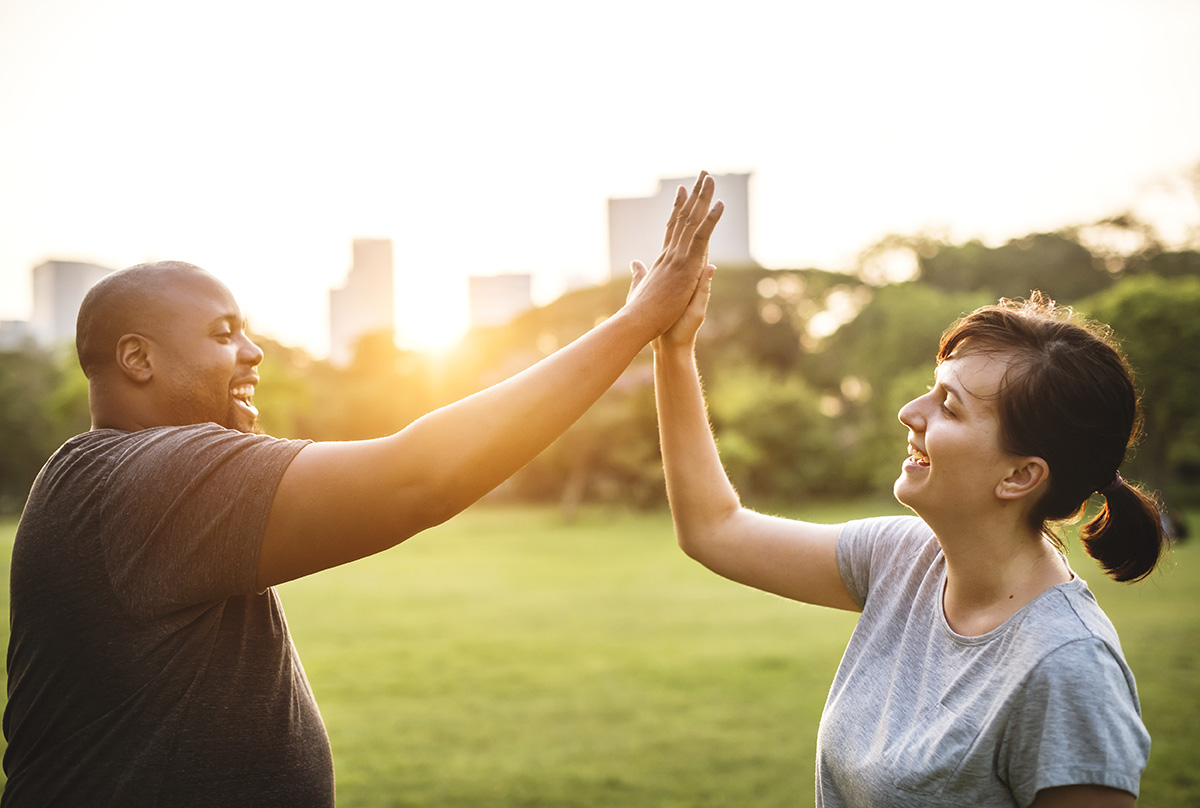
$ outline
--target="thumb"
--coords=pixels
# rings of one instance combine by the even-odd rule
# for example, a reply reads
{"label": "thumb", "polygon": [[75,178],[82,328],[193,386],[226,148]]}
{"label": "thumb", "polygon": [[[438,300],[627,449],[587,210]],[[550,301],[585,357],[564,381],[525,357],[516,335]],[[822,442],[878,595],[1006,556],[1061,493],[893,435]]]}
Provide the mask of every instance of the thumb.
{"label": "thumb", "polygon": [[696,295],[706,308],[711,295],[712,281],[717,269],[715,265],[709,264],[704,269],[701,274],[697,288]]}
{"label": "thumb", "polygon": [[635,260],[630,263],[630,268],[632,275],[631,283],[627,295],[627,301],[631,300],[648,273],[646,266],[641,261]]}

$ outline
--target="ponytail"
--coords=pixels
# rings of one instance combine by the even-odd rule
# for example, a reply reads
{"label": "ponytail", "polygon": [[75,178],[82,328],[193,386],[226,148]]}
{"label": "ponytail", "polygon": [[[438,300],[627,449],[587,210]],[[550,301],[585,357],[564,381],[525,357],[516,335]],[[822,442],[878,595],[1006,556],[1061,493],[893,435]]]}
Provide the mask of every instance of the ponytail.
{"label": "ponytail", "polygon": [[1150,574],[1158,563],[1166,544],[1166,537],[1159,505],[1155,499],[1122,479],[1118,473],[1113,484],[1099,492],[1106,500],[1101,511],[1079,530],[1079,538],[1088,554],[1116,581],[1129,582],[1141,580]]}
{"label": "ponytail", "polygon": [[1029,512],[1030,527],[1061,547],[1052,525],[1078,518],[1094,492],[1104,497],[1105,503],[1099,514],[1079,530],[1079,537],[1088,553],[1117,581],[1139,581],[1151,573],[1165,549],[1165,532],[1158,503],[1116,473],[1141,431],[1142,419],[1132,370],[1107,327],[1083,319],[1035,291],[1027,302],[1002,300],[997,305],[983,307],[959,320],[942,335],[937,361],[976,352],[1001,354],[1009,361],[997,400],[1003,445],[1013,455],[1042,457],[1050,469],[1049,484]]}

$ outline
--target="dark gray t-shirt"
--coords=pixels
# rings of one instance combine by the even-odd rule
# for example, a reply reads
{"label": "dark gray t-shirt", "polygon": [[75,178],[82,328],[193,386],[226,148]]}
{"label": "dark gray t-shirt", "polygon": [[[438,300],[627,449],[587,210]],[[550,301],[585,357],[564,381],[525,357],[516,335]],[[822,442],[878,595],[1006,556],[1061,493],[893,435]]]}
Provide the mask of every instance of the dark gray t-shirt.
{"label": "dark gray t-shirt", "polygon": [[1134,678],[1122,655],[1116,631],[1079,577],[1045,592],[996,629],[980,636],[960,636],[949,627],[941,605],[946,562],[932,530],[915,516],[852,521],[843,528],[836,548],[843,581],[863,610],[831,688],[818,733],[817,802],[821,807],[1006,808],[1030,805],[1039,789],[1076,784],[1103,785],[1137,794],[1140,776],[1147,762],[1150,740],[1141,720]]}
{"label": "dark gray t-shirt", "polygon": [[273,496],[284,470],[305,443],[249,435],[205,424],[127,432],[100,429],[69,440],[48,462],[35,483],[18,528],[12,560],[8,699],[3,722],[6,737],[4,806],[87,805],[156,806],[333,806],[332,760],[326,732],[274,590],[255,591],[257,559]]}

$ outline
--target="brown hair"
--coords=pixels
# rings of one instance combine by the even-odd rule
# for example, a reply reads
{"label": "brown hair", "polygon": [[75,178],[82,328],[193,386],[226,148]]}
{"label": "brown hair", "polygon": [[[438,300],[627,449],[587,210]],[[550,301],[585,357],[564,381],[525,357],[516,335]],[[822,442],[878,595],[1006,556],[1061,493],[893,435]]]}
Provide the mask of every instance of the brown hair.
{"label": "brown hair", "polygon": [[939,363],[952,356],[980,352],[1006,354],[1010,360],[997,400],[1005,448],[1014,454],[1041,457],[1050,468],[1048,487],[1031,512],[1032,525],[1060,547],[1062,543],[1048,523],[1078,518],[1092,493],[1100,492],[1106,502],[1098,515],[1080,528],[1079,536],[1087,552],[1117,581],[1137,581],[1152,572],[1163,552],[1165,540],[1157,500],[1121,478],[1118,471],[1128,449],[1140,435],[1141,413],[1131,367],[1114,343],[1110,328],[1084,320],[1035,291],[1028,301],[1003,300],[962,317],[943,334],[938,353]]}

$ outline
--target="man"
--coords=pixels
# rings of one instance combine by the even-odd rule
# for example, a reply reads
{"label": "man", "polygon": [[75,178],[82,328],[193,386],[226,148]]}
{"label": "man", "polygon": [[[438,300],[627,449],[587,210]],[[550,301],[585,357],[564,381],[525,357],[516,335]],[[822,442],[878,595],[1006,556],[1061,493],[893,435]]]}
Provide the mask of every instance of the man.
{"label": "man", "polygon": [[274,585],[382,551],[460,512],[524,465],[571,425],[615,380],[643,347],[672,324],[686,307],[707,260],[707,242],[723,208],[712,200],[713,180],[702,173],[691,193],[679,189],[662,252],[649,272],[638,266],[627,303],[618,313],[570,345],[511,379],[425,416],[389,438],[342,443],[284,441],[257,434],[252,398],[263,353],[248,337],[238,305],[224,285],[196,266],[174,262],[141,265],[106,276],[86,297],[79,314],[77,350],[89,383],[92,430],[67,442],[47,463],[32,490],[16,536],[12,564],[9,699],[3,719],[6,738],[4,805],[333,806],[333,769],[326,731],[286,626]]}

